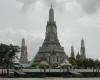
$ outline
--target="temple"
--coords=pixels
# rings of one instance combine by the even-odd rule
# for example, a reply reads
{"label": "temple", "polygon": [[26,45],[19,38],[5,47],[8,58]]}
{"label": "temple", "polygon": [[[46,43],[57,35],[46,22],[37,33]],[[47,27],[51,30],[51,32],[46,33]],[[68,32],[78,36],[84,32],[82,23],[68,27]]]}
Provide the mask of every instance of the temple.
{"label": "temple", "polygon": [[27,52],[27,46],[25,44],[25,39],[23,37],[22,41],[21,52],[20,63],[23,64],[27,64],[28,63]]}
{"label": "temple", "polygon": [[80,55],[81,59],[86,59],[85,48],[84,39],[82,38],[81,42]]}
{"label": "temple", "polygon": [[47,59],[50,64],[58,63],[62,63],[64,59],[67,59],[68,58],[66,54],[65,55],[64,47],[61,46],[59,41],[58,38],[57,33],[57,29],[56,22],[54,20],[54,10],[51,4],[51,7],[49,11],[49,21],[47,21],[46,31],[45,35],[45,39],[42,45],[39,49],[39,50],[36,55],[34,59],[34,62],[40,62],[42,58],[43,57],[47,58]]}

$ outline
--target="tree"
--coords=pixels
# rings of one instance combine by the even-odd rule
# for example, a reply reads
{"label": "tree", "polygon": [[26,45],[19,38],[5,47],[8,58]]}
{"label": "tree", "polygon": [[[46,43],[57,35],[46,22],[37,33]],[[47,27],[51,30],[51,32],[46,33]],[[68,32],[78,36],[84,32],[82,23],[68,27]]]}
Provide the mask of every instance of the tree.
{"label": "tree", "polygon": [[76,62],[77,68],[82,68],[82,66],[83,60],[81,59],[76,59]]}
{"label": "tree", "polygon": [[60,67],[60,63],[55,63],[51,66],[54,68],[58,67],[59,65]]}
{"label": "tree", "polygon": [[88,66],[89,68],[93,68],[94,66],[94,60],[90,58],[88,60]]}
{"label": "tree", "polygon": [[99,60],[95,60],[94,63],[94,65],[95,67],[100,66],[100,61]]}
{"label": "tree", "polygon": [[13,44],[8,45],[4,44],[0,44],[0,63],[2,66],[2,74],[3,72],[3,68],[6,67],[8,73],[9,71],[8,66],[14,63],[12,62],[14,61],[12,61],[16,56],[17,58],[16,53],[20,51],[20,48],[17,46],[11,45]]}
{"label": "tree", "polygon": [[32,64],[32,67],[36,68],[37,66],[41,66],[40,62],[36,62]]}
{"label": "tree", "polygon": [[71,65],[76,65],[76,62],[74,58],[69,58],[68,61],[69,59],[69,63],[73,64]]}

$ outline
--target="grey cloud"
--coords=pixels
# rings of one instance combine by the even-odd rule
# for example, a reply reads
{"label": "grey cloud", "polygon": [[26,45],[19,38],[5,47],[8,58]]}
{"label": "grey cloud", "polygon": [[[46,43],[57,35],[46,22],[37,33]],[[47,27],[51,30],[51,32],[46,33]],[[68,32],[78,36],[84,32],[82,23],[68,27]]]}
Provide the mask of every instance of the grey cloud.
{"label": "grey cloud", "polygon": [[92,14],[96,12],[100,9],[100,0],[77,0],[78,3],[82,6],[83,10],[89,14]]}
{"label": "grey cloud", "polygon": [[[31,3],[31,0],[16,0],[16,1],[20,1],[18,3],[15,2],[15,0],[0,0],[0,42],[5,43],[14,43],[20,45],[21,45],[21,40],[24,36],[28,47],[29,60],[30,59],[34,58],[33,57],[37,52],[39,48],[39,46],[41,46],[43,42],[45,34],[44,34],[46,26],[46,22],[48,18],[48,12],[47,13],[44,11],[48,11],[48,9],[48,8],[43,9],[40,15],[40,12],[35,12],[27,14],[20,12],[20,8],[15,6],[20,2],[22,4],[24,4],[23,9],[21,6],[21,9],[30,10],[31,4],[33,8],[37,1],[40,1],[45,7],[49,7],[51,2],[52,1],[54,8],[56,8],[56,10],[58,10],[63,13],[63,15],[59,14],[59,12],[55,12],[55,17],[56,17],[58,33],[59,39],[67,54],[69,55],[70,53],[70,44],[76,45],[75,46],[77,52],[80,47],[80,40],[82,37],[82,35],[87,37],[87,40],[85,40],[86,48],[86,53],[88,57],[96,58],[94,59],[100,58],[100,51],[98,43],[100,41],[100,37],[97,37],[97,34],[100,34],[100,32],[99,28],[95,27],[100,25],[98,17],[100,16],[100,14],[98,14],[89,16],[85,14],[84,13],[84,12],[80,10],[80,6],[77,6],[73,9],[68,12],[69,11],[65,12],[60,11],[64,6],[64,2],[65,4],[67,0],[61,0],[61,2],[58,2],[58,0],[33,0],[32,1]],[[78,0],[78,2],[83,8],[87,13],[89,13],[93,14],[94,12],[99,10],[99,0]],[[80,19],[80,16],[78,15],[84,15],[82,16],[86,18],[83,18],[81,23]],[[70,1],[77,1],[75,0],[69,0]],[[95,2],[98,1],[98,3]],[[91,5],[94,4],[96,5]],[[89,11],[87,11],[88,9]],[[90,11],[91,9],[92,11]],[[30,2],[27,2],[28,1]],[[89,1],[91,2],[88,2]],[[93,10],[92,9],[93,7]],[[93,16],[93,19],[92,17]],[[60,35],[62,36],[59,36]]]}
{"label": "grey cloud", "polygon": [[36,54],[37,53],[39,48],[42,44],[43,40],[42,38],[36,38],[29,36],[28,35],[25,39],[28,50],[28,58],[29,60],[33,59]]}
{"label": "grey cloud", "polygon": [[30,4],[35,2],[39,0],[16,0],[22,2],[25,4]]}
{"label": "grey cloud", "polygon": [[26,34],[19,30],[16,30],[12,28],[6,28],[8,29],[4,29],[2,30],[4,31],[0,30],[0,43],[11,44],[15,44],[21,46],[21,41],[24,36],[28,50],[28,57],[30,61],[33,57],[34,57],[37,52],[39,48],[40,45],[41,47],[43,40],[41,37],[36,37],[33,35],[27,34],[26,32]]}
{"label": "grey cloud", "polygon": [[23,3],[23,9],[24,11],[29,9],[29,7],[33,4],[34,4],[39,0],[15,0],[22,3]]}
{"label": "grey cloud", "polygon": [[50,6],[52,2],[54,8],[55,8],[61,11],[62,10],[64,9],[65,5],[64,6],[65,2],[66,1],[57,2],[57,0],[43,0],[43,1],[46,6]]}
{"label": "grey cloud", "polygon": [[58,2],[57,0],[15,0],[18,1],[24,4],[23,6],[23,10],[28,10],[31,6],[32,5],[36,3],[38,1],[39,1],[45,5],[46,6],[50,6],[51,2],[52,3],[54,7],[60,10],[63,10],[64,9],[64,5],[67,0],[65,1]]}

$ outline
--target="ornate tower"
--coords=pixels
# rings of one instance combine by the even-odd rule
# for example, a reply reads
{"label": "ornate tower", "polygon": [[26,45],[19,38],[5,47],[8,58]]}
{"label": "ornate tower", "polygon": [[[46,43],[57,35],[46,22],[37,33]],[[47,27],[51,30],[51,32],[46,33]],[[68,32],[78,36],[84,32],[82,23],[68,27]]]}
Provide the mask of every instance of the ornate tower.
{"label": "ornate tower", "polygon": [[20,63],[25,64],[29,63],[28,62],[27,55],[27,46],[25,45],[25,41],[23,37],[22,42],[21,52]]}
{"label": "ornate tower", "polygon": [[75,59],[74,50],[74,46],[71,46],[71,58]]}
{"label": "ornate tower", "polygon": [[80,59],[80,56],[79,51],[76,56],[76,59]]}
{"label": "ornate tower", "polygon": [[81,46],[80,53],[81,59],[85,59],[86,57],[85,51],[85,47],[83,37],[81,41]]}
{"label": "ornate tower", "polygon": [[45,35],[45,39],[42,45],[43,46],[39,48],[39,50],[34,59],[34,62],[40,62],[41,58],[44,56],[47,58],[48,62],[52,64],[55,63],[61,63],[64,59],[68,58],[67,57],[64,51],[64,48],[60,45],[57,34],[57,29],[56,22],[54,20],[54,11],[52,7],[52,4],[51,7],[49,11],[49,21],[47,21],[46,31]]}

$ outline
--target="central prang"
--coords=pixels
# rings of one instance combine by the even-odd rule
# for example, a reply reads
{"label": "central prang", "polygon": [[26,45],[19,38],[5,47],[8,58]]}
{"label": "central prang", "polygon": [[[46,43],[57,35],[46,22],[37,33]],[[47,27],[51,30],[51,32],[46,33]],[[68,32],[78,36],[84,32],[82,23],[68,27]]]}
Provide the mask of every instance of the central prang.
{"label": "central prang", "polygon": [[43,46],[39,48],[39,50],[34,59],[34,62],[40,62],[44,57],[46,59],[49,64],[55,64],[56,63],[61,64],[64,60],[68,58],[64,51],[64,48],[60,45],[57,34],[57,29],[56,22],[54,20],[54,11],[52,5],[51,6],[51,7],[49,11],[49,21],[47,21],[46,31],[45,35],[45,39],[42,45]]}

